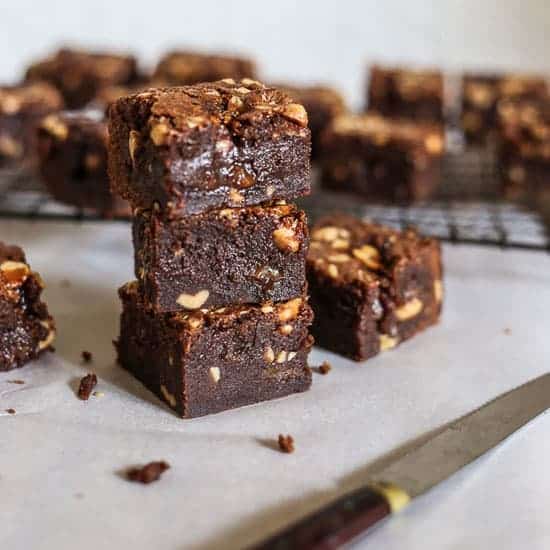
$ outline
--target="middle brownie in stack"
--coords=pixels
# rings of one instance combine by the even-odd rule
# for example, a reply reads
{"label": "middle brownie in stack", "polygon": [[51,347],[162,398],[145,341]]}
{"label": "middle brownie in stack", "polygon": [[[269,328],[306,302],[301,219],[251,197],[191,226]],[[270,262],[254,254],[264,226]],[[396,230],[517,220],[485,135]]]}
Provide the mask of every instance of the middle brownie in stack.
{"label": "middle brownie in stack", "polygon": [[112,188],[134,207],[133,232],[137,282],[129,283],[119,290],[123,305],[118,351],[119,362],[184,417],[198,416],[306,390],[312,382],[306,358],[313,342],[308,330],[313,315],[307,303],[305,266],[308,244],[306,214],[287,202],[309,192],[310,135],[305,109],[283,93],[250,79],[222,81],[181,87],[153,89],[119,99],[110,110],[109,170]]}

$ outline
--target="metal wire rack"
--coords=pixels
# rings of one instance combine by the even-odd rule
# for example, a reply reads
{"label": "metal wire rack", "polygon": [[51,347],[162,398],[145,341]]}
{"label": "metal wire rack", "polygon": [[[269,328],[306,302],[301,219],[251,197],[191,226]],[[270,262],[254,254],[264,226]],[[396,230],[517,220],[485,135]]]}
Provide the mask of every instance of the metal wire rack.
{"label": "metal wire rack", "polygon": [[[456,146],[444,159],[442,183],[439,195],[432,201],[407,205],[375,205],[360,201],[357,197],[318,189],[315,184],[312,195],[299,201],[312,219],[333,210],[348,211],[360,217],[402,229],[413,226],[423,233],[450,242],[550,251],[550,237],[545,217],[540,211],[517,204],[503,201],[499,195],[499,186],[494,157],[490,151],[466,151]],[[18,172],[0,173],[0,218],[7,218],[78,221],[105,221],[102,217],[92,211],[85,211],[54,201],[36,178]],[[115,221],[127,222],[123,217]]]}

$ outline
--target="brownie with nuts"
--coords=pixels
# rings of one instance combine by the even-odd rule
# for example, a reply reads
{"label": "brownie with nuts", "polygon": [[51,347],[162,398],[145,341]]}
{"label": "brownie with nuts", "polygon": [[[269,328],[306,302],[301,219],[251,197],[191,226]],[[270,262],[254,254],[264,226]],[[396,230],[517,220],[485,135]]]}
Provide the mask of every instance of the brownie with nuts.
{"label": "brownie with nuts", "polygon": [[128,203],[111,193],[107,171],[107,149],[108,137],[106,120],[102,112],[90,110],[68,111],[51,114],[43,119],[38,128],[37,135],[38,171],[47,188],[56,200],[82,209],[94,211],[106,217],[119,216],[129,216],[131,212]]}
{"label": "brownie with nuts", "polygon": [[348,110],[343,97],[338,91],[328,86],[317,85],[309,86],[293,86],[286,84],[274,84],[274,86],[280,89],[298,103],[303,105],[307,112],[310,131],[311,129],[312,155],[312,159],[316,159],[320,154],[320,142],[322,133],[334,118],[347,112]]}
{"label": "brownie with nuts", "polygon": [[33,165],[36,125],[40,119],[49,113],[63,108],[63,100],[57,89],[46,83],[36,83],[11,86],[0,86],[0,168],[10,168],[22,165]]}
{"label": "brownie with nuts", "polygon": [[519,200],[531,199],[537,201],[543,199],[547,201],[550,197],[550,98],[543,100],[504,100],[499,102],[497,115],[498,129],[498,165],[501,175],[504,196],[510,199]]}
{"label": "brownie with nuts", "polygon": [[73,109],[82,108],[95,97],[97,91],[108,85],[121,85],[130,84],[140,79],[135,56],[118,54],[107,52],[96,52],[72,49],[62,48],[50,57],[36,62],[27,68],[26,81],[43,81],[51,83],[62,93],[68,108]]}
{"label": "brownie with nuts", "polygon": [[307,220],[304,212],[289,203],[215,210],[166,221],[159,212],[151,211],[137,211],[133,219],[133,232],[136,272],[144,297],[155,310],[164,312],[228,306],[232,304],[259,303],[269,300],[283,301],[300,296],[305,292],[305,263],[308,241]]}
{"label": "brownie with nuts", "polygon": [[195,214],[216,208],[251,206],[271,200],[290,200],[308,193],[310,188],[310,134],[305,108],[281,92],[249,79],[238,81],[226,79],[218,82],[179,87],[152,89],[119,99],[110,109],[109,134],[109,170],[112,190],[129,201],[134,208],[151,209],[156,202],[167,218]]}
{"label": "brownie with nuts", "polygon": [[391,68],[374,65],[370,70],[370,75],[368,89],[368,109],[389,117],[403,118],[434,123],[442,123],[444,119],[444,88],[442,72],[435,70],[417,70],[401,68]]}
{"label": "brownie with nuts", "polygon": [[244,78],[255,78],[256,68],[253,61],[244,57],[202,53],[190,51],[172,51],[163,56],[158,63],[153,74],[153,79],[169,86],[187,85],[220,80],[226,78],[232,78],[236,80]]}
{"label": "brownie with nuts", "polygon": [[32,271],[26,260],[25,255],[21,248],[0,243],[0,371],[6,371],[17,368],[38,357],[43,353],[51,348],[55,335],[55,324],[48,312],[47,306],[41,299],[41,295],[44,285],[38,273]]}
{"label": "brownie with nuts", "polygon": [[343,115],[335,119],[323,135],[322,154],[320,161],[322,182],[323,186],[335,190],[355,193],[372,200],[405,202],[426,199],[432,196],[439,186],[441,159],[444,147],[444,137],[441,127],[432,125],[412,123],[404,120],[390,119],[371,113],[360,115]]}
{"label": "brownie with nuts", "polygon": [[497,105],[500,100],[515,99],[515,100],[544,98],[548,96],[548,88],[546,80],[542,76],[530,75],[498,74],[465,74],[462,81],[462,101],[461,124],[466,141],[469,145],[486,145],[494,140],[497,128]]}
{"label": "brownie with nuts", "polygon": [[307,357],[313,342],[308,330],[313,314],[304,299],[300,298],[281,303],[257,305],[237,305],[224,308],[159,314],[146,307],[135,281],[123,286],[119,291],[123,306],[120,335],[117,344],[119,363],[180,415],[187,419],[308,390],[311,383],[311,372],[307,365]]}
{"label": "brownie with nuts", "polygon": [[413,230],[401,232],[382,226],[364,222],[349,215],[337,214],[321,219],[312,229],[310,250],[307,263],[310,303],[316,316],[311,330],[317,345],[359,361],[367,359],[398,344],[438,321],[441,309],[443,289],[440,246],[437,240],[420,236]]}

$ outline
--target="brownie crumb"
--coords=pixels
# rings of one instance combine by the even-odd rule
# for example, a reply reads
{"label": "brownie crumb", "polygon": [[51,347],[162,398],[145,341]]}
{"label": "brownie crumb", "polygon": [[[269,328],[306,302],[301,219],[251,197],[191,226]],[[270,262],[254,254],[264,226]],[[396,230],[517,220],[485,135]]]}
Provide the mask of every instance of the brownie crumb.
{"label": "brownie crumb", "polygon": [[295,449],[294,446],[294,440],[292,436],[288,435],[284,436],[283,434],[279,434],[278,438],[278,442],[279,448],[281,452],[288,453],[293,453]]}
{"label": "brownie crumb", "polygon": [[26,383],[24,382],[26,381],[18,379],[15,379],[11,380],[7,380],[7,383],[22,385]]}
{"label": "brownie crumb", "polygon": [[156,481],[160,478],[163,472],[170,468],[170,465],[164,461],[153,461],[141,467],[130,468],[127,472],[127,478],[131,481],[146,484]]}
{"label": "brownie crumb", "polygon": [[9,409],[5,409],[5,412],[11,415],[12,415],[16,414],[16,410],[12,408],[7,408]]}
{"label": "brownie crumb", "polygon": [[97,377],[94,373],[90,373],[81,379],[80,384],[78,391],[78,397],[82,400],[88,400],[93,390],[97,384]]}
{"label": "brownie crumb", "polygon": [[318,367],[318,372],[323,375],[325,375],[329,373],[332,368],[329,362],[325,361]]}
{"label": "brownie crumb", "polygon": [[510,335],[512,331],[511,330],[510,328],[505,328],[504,327],[503,332],[506,335]]}
{"label": "brownie crumb", "polygon": [[91,352],[85,350],[81,352],[82,361],[85,363],[89,363],[92,361],[93,357]]}

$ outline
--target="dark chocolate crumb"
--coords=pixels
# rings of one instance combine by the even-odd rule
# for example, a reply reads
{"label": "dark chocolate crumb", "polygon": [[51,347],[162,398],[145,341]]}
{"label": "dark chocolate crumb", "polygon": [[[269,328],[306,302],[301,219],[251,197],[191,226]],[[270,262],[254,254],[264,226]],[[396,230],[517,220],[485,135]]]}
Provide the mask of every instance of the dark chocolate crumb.
{"label": "dark chocolate crumb", "polygon": [[85,363],[89,363],[92,361],[93,357],[91,352],[85,350],[81,352],[82,361]]}
{"label": "dark chocolate crumb", "polygon": [[18,379],[15,379],[11,380],[7,380],[8,383],[14,384],[18,384],[20,385],[25,384],[25,381],[23,380]]}
{"label": "dark chocolate crumb", "polygon": [[294,453],[294,440],[292,436],[288,435],[284,436],[283,434],[279,434],[278,438],[278,442],[279,448],[281,452],[288,453]]}
{"label": "dark chocolate crumb", "polygon": [[9,409],[5,409],[5,412],[12,415],[15,414],[16,414],[16,410],[12,408],[7,408]]}
{"label": "dark chocolate crumb", "polygon": [[93,390],[97,384],[97,377],[94,373],[90,373],[81,379],[80,384],[78,391],[78,397],[82,400],[88,400]]}
{"label": "dark chocolate crumb", "polygon": [[504,327],[503,332],[506,335],[510,335],[512,331],[511,330],[510,328],[505,328]]}
{"label": "dark chocolate crumb", "polygon": [[329,373],[332,368],[330,364],[326,361],[324,361],[318,368],[319,373],[325,375]]}
{"label": "dark chocolate crumb", "polygon": [[145,484],[147,484],[158,480],[163,472],[170,468],[170,465],[164,461],[153,461],[141,467],[130,468],[127,472],[127,476],[128,480]]}

